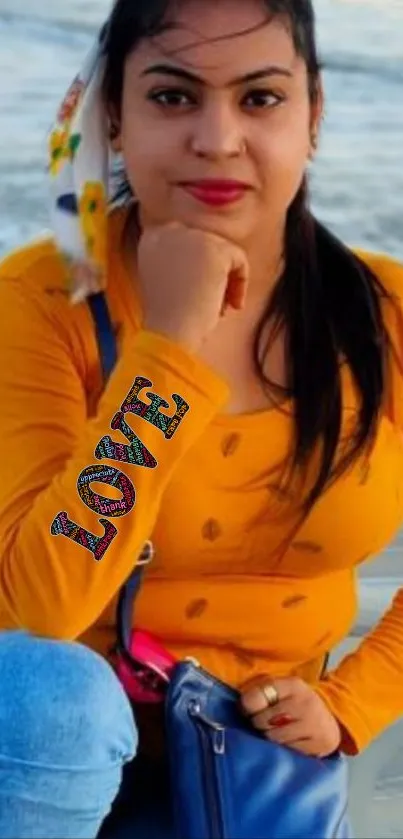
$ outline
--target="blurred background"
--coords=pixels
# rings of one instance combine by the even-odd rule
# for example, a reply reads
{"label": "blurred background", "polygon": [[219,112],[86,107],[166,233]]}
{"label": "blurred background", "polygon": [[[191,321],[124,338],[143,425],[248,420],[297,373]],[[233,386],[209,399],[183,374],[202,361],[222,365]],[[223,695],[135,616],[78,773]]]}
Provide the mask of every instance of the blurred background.
{"label": "blurred background", "polygon": [[[389,253],[403,262],[403,0],[314,0],[317,13],[319,41],[324,64],[327,104],[320,151],[312,171],[312,197],[316,214],[349,244]],[[0,0],[0,255],[44,231],[48,224],[45,168],[47,132],[64,93],[79,67],[110,7],[110,0]],[[403,722],[392,728],[361,757],[352,761],[352,813],[357,836],[378,839],[403,836]],[[403,585],[403,533],[386,552],[363,569],[360,584],[361,611],[353,634],[334,654],[335,660],[355,645],[388,605],[397,587]]]}

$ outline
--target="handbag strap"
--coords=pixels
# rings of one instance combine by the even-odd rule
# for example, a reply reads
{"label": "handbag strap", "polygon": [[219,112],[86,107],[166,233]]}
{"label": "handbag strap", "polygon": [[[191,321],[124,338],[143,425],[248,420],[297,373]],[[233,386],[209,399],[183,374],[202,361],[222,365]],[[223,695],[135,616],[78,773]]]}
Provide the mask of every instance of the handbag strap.
{"label": "handbag strap", "polygon": [[[140,588],[144,571],[144,566],[152,560],[153,554],[152,542],[146,542],[135,568],[120,590],[118,601],[116,626],[117,636],[117,648],[126,656],[130,656],[130,642],[134,603]],[[103,383],[105,387],[114,368],[118,358],[116,338],[109,310],[104,292],[100,292],[89,296],[88,301],[94,324],[103,377]]]}
{"label": "handbag strap", "polygon": [[100,292],[89,296],[88,301],[94,323],[96,336],[102,369],[103,382],[105,387],[116,364],[118,356],[115,334],[104,292]]}

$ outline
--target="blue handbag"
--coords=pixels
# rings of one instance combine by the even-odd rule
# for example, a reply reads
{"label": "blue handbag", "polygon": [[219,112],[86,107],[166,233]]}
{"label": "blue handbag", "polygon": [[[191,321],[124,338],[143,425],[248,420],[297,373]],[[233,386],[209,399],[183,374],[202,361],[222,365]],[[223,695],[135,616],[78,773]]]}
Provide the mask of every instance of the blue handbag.
{"label": "blue handbag", "polygon": [[[351,839],[348,815],[348,776],[346,759],[338,753],[323,759],[306,756],[292,749],[272,743],[258,734],[240,711],[238,693],[189,660],[178,663],[174,668],[165,699],[165,726],[177,839]],[[103,293],[88,298],[94,320],[105,383],[117,359],[114,333]],[[126,660],[130,661],[130,642],[134,601],[141,583],[144,566],[139,564],[120,591],[117,616],[118,648]]]}

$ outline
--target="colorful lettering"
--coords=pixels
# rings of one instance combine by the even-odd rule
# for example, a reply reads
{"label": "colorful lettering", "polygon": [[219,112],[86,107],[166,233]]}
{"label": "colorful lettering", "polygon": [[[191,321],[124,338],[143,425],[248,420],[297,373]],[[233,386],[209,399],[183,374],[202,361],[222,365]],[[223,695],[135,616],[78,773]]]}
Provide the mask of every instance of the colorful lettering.
{"label": "colorful lettering", "polygon": [[120,430],[129,441],[131,446],[113,441],[109,435],[102,438],[95,449],[95,456],[99,459],[107,458],[149,468],[154,468],[158,465],[157,461],[126,422],[122,412],[118,412],[114,417],[111,423],[111,427],[115,430]]}
{"label": "colorful lettering", "polygon": [[[89,509],[98,514],[102,514],[111,517],[117,517],[128,514],[135,505],[136,494],[134,486],[128,477],[122,472],[116,469],[105,468],[100,470],[98,466],[90,465],[80,475],[77,482],[77,487],[79,495]],[[89,485],[91,481],[96,481],[104,483],[108,485],[117,487],[123,494],[124,498],[119,502],[113,501],[112,499],[100,496],[94,493]]]}
{"label": "colorful lettering", "polygon": [[56,536],[62,535],[74,541],[92,553],[96,561],[100,561],[118,532],[116,527],[106,519],[99,519],[99,523],[104,527],[104,536],[98,536],[94,534],[70,520],[66,511],[62,511],[55,518],[51,526],[51,534]]}
{"label": "colorful lettering", "polygon": [[[96,447],[94,454],[99,461],[105,458],[147,468],[155,468],[159,463],[126,422],[123,415],[131,413],[141,417],[163,433],[166,439],[172,439],[189,408],[188,403],[178,394],[171,395],[177,407],[173,417],[161,412],[161,408],[169,409],[169,403],[161,397],[149,390],[146,394],[151,404],[145,404],[137,396],[144,387],[153,387],[152,382],[148,378],[137,376],[120,409],[112,419],[111,428],[122,432],[131,445],[113,441],[109,434],[102,437]],[[128,514],[136,504],[136,490],[129,478],[122,472],[110,466],[89,465],[81,473],[77,482],[78,494],[85,505],[95,513],[114,518]],[[57,536],[62,535],[83,546],[92,553],[97,562],[101,560],[118,531],[114,526],[104,518],[97,520],[104,526],[104,536],[97,536],[69,519],[67,512],[61,511],[55,518],[51,526],[51,534]],[[116,501],[93,492],[89,484],[98,482],[117,487],[121,492],[123,497]]]}
{"label": "colorful lettering", "polygon": [[152,387],[152,381],[143,377],[136,377],[132,387],[121,407],[122,413],[131,413],[140,416],[162,432],[166,439],[171,439],[174,435],[181,421],[189,409],[188,403],[179,395],[173,393],[172,398],[177,405],[177,409],[174,416],[170,417],[160,411],[161,407],[170,409],[169,403],[158,395],[152,392],[147,392],[146,396],[152,401],[150,406],[138,399],[138,393],[145,387]]}

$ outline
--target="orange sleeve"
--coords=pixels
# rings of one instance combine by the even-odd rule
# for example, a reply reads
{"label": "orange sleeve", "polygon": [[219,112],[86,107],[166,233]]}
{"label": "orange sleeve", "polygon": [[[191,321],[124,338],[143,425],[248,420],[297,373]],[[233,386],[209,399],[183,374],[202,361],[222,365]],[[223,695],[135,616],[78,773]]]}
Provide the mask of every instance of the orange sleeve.
{"label": "orange sleeve", "polygon": [[[154,526],[162,495],[175,467],[229,397],[227,383],[178,343],[144,329],[125,337],[119,361],[100,400],[96,416],[88,420],[85,386],[68,339],[68,323],[60,329],[42,295],[16,278],[0,277],[0,405],[0,435],[2,442],[0,495],[0,612],[15,626],[39,635],[72,640],[81,635],[97,619],[131,571]],[[142,377],[141,388],[135,378]]]}
{"label": "orange sleeve", "polygon": [[[349,754],[356,754],[366,747],[369,743],[403,715],[403,588],[398,591],[391,606],[381,621],[363,641],[355,652],[347,656],[327,678],[317,686],[317,690],[347,732],[342,749]],[[387,291],[394,298],[384,303],[384,315],[391,342],[388,408],[387,412],[395,427],[403,431],[403,266],[388,257],[362,255],[379,278]]]}
{"label": "orange sleeve", "polygon": [[348,736],[344,739],[343,750],[348,754],[358,754],[374,739],[403,715],[403,588],[398,591],[390,608],[378,625],[362,642],[356,651],[345,657],[336,669],[317,685],[316,690],[324,700],[334,715],[342,724]]}

